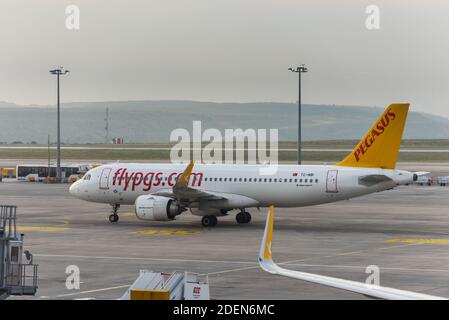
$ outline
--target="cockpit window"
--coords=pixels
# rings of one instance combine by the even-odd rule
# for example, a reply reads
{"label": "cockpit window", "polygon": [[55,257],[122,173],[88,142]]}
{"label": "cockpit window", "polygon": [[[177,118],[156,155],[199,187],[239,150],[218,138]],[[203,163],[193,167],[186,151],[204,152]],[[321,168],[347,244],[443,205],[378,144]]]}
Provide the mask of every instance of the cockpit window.
{"label": "cockpit window", "polygon": [[84,180],[90,180],[91,176],[90,174],[86,174],[83,179]]}

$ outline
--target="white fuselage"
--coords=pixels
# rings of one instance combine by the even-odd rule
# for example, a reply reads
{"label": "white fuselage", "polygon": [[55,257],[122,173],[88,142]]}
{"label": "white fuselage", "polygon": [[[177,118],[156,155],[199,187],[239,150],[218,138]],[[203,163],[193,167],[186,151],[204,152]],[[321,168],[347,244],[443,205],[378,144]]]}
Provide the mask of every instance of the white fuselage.
{"label": "white fuselage", "polygon": [[[231,165],[197,164],[194,168],[189,184],[192,188],[222,194],[229,194],[231,200],[225,202],[215,201],[211,207],[227,209],[253,207],[264,207],[272,205],[279,207],[296,207],[314,205],[342,200],[393,188],[398,185],[409,183],[413,180],[413,173],[399,170],[344,167],[328,165],[278,165],[275,175],[261,175],[261,165]],[[70,188],[70,193],[79,198],[88,201],[113,204],[133,204],[138,196],[145,195],[170,189],[175,183],[177,176],[185,170],[186,165],[180,164],[129,164],[117,163],[105,165],[92,169],[80,180],[74,183]],[[386,176],[392,179],[372,184],[361,183],[359,179],[369,175],[379,175]]]}

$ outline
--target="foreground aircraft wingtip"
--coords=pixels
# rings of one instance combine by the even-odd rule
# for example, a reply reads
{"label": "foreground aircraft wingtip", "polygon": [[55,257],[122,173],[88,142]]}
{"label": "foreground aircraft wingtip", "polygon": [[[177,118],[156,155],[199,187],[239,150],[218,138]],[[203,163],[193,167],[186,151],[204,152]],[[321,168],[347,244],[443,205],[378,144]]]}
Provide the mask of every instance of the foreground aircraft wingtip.
{"label": "foreground aircraft wingtip", "polygon": [[278,266],[272,259],[272,250],[271,252],[274,217],[274,207],[270,206],[268,213],[262,242],[260,247],[259,260],[260,267],[267,272],[291,278],[310,282],[349,291],[354,292],[375,298],[401,300],[443,300],[447,298],[402,290],[359,282],[314,274],[298,271],[285,269]]}
{"label": "foreground aircraft wingtip", "polygon": [[259,262],[262,263],[263,261],[272,260],[272,250],[271,252],[272,242],[273,229],[274,219],[274,206],[270,206],[269,209],[267,216],[266,222],[263,239],[261,245],[259,255]]}

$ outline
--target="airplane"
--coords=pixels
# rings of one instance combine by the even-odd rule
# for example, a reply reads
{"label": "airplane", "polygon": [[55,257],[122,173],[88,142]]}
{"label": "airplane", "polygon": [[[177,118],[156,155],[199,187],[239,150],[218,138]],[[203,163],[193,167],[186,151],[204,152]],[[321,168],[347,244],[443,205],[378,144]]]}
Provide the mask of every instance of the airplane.
{"label": "airplane", "polygon": [[377,285],[342,279],[299,271],[286,269],[279,266],[273,261],[272,254],[272,246],[274,219],[274,206],[270,206],[267,216],[264,232],[260,247],[258,260],[261,268],[268,273],[279,275],[295,279],[323,285],[357,293],[373,298],[392,300],[447,300],[447,298],[403,290]]}
{"label": "airplane", "polygon": [[227,216],[231,210],[240,210],[235,219],[239,223],[249,223],[252,217],[245,209],[274,206],[281,207],[301,207],[321,204],[344,200],[394,188],[417,180],[418,175],[424,174],[395,169],[397,158],[408,111],[409,104],[390,104],[367,132],[353,150],[341,161],[334,165],[303,165],[279,164],[275,173],[271,175],[261,174],[264,165],[234,164],[196,164],[192,160],[186,168],[182,164],[154,163],[140,164],[134,163],[115,163],[103,165],[90,170],[79,180],[71,185],[70,193],[77,198],[88,201],[111,204],[113,213],[109,216],[110,223],[119,221],[118,212],[120,205],[135,205],[135,212],[138,219],[154,221],[171,221],[188,209],[193,215],[202,216],[201,222],[204,227],[214,227],[217,223],[217,217]]}

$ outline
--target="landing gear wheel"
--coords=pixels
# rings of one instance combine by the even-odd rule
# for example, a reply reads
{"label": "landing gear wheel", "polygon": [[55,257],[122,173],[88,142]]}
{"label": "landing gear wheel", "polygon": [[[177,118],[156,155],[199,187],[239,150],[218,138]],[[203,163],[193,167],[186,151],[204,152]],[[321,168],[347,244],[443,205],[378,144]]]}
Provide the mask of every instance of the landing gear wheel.
{"label": "landing gear wheel", "polygon": [[216,217],[217,216],[210,215],[206,215],[208,216],[203,216],[201,222],[204,227],[211,227],[216,226],[218,221]]}
{"label": "landing gear wheel", "polygon": [[118,222],[119,218],[118,214],[117,214],[120,207],[120,204],[112,204],[112,213],[109,217],[109,221],[112,223],[114,223]]}
{"label": "landing gear wheel", "polygon": [[243,211],[242,211],[236,215],[236,219],[237,223],[241,224],[245,223],[249,223],[251,221],[251,217],[250,213]]}

